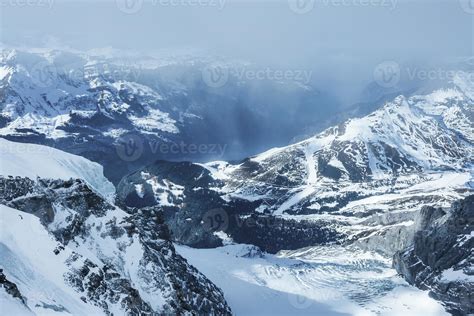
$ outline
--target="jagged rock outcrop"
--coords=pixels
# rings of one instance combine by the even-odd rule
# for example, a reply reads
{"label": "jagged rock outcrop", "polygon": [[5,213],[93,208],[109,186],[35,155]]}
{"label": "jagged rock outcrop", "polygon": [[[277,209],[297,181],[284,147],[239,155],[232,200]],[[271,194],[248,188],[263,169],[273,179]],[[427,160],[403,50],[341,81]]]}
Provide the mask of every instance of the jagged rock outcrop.
{"label": "jagged rock outcrop", "polygon": [[454,315],[466,315],[474,313],[474,194],[462,200],[454,203],[451,208],[444,210],[440,208],[426,207],[422,209],[416,222],[419,230],[415,233],[412,245],[394,255],[393,264],[397,271],[410,283],[424,290],[429,290],[433,297],[443,302],[447,310]]}
{"label": "jagged rock outcrop", "polygon": [[[208,314],[229,315],[231,312],[220,290],[203,275],[176,253],[161,211],[156,207],[144,208],[120,209],[89,188],[83,180],[75,179],[68,180],[32,179],[11,176],[0,178],[0,203],[14,209],[35,215],[48,232],[53,235],[58,245],[48,253],[41,253],[42,256],[65,256],[64,265],[66,271],[63,275],[64,284],[74,289],[83,302],[99,307],[104,313],[110,315],[120,313],[131,315],[190,314],[203,313]],[[1,246],[4,259],[13,262],[15,257],[15,249]],[[48,302],[44,306],[65,310],[64,304]],[[6,273],[19,274],[6,268]],[[4,261],[1,266],[9,266],[9,262]],[[20,212],[19,217],[24,219]]]}

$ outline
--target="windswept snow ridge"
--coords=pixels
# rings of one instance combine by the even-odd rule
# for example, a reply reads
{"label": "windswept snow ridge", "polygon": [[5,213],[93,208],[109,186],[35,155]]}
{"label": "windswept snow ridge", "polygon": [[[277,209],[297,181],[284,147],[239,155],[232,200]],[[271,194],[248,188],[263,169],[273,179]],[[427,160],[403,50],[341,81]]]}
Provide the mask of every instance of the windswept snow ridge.
{"label": "windswept snow ridge", "polygon": [[90,161],[82,157],[70,154],[64,152],[50,147],[39,145],[13,142],[0,138],[0,156],[1,160],[0,167],[0,175],[7,176],[19,176],[34,179],[38,177],[44,178],[69,180],[70,179],[83,179],[92,188],[108,199],[113,200],[115,193],[115,186],[103,176],[103,169],[101,165]]}

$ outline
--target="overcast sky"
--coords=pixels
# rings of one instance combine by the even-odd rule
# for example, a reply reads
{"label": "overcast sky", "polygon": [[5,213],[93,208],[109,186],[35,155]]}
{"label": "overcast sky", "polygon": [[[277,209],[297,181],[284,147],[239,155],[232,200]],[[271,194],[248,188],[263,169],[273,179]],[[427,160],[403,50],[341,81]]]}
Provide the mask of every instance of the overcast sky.
{"label": "overcast sky", "polygon": [[264,1],[198,0],[128,0],[104,1],[23,0],[1,0],[1,40],[4,45],[52,47],[56,45],[66,45],[74,48],[85,49],[104,47],[131,49],[146,52],[158,49],[178,49],[187,48],[200,49],[246,60],[298,67],[312,67],[324,73],[328,70],[342,78],[352,74],[372,71],[373,65],[385,60],[396,60],[402,62],[406,60],[440,61],[459,56],[469,56],[473,54],[473,31],[474,7],[469,7],[467,2],[455,0],[438,1],[366,0],[292,0]]}

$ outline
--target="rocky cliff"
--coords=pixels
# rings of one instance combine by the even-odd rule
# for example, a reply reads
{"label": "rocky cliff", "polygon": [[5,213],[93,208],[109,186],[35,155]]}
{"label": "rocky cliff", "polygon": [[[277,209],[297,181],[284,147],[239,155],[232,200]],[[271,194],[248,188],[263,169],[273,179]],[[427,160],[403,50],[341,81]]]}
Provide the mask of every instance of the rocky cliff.
{"label": "rocky cliff", "polygon": [[405,249],[396,253],[394,257],[394,267],[409,283],[428,291],[435,298],[442,301],[448,310],[454,315],[466,315],[474,313],[474,199],[472,195],[463,200],[453,204],[451,208],[444,210],[440,208],[426,207],[422,209],[416,221],[419,229],[415,234],[413,244]]}
{"label": "rocky cliff", "polygon": [[[8,293],[24,302],[29,309],[36,313],[50,309],[77,313],[86,313],[99,310],[108,315],[121,314],[135,315],[192,314],[200,313],[226,315],[231,313],[221,291],[177,253],[169,239],[169,233],[159,209],[155,207],[136,209],[119,209],[94,191],[81,179],[64,180],[38,179],[11,177],[0,177],[0,194],[2,234],[0,241],[1,264],[6,281],[2,282]],[[44,295],[49,287],[54,294]],[[42,285],[41,279],[49,280]]]}

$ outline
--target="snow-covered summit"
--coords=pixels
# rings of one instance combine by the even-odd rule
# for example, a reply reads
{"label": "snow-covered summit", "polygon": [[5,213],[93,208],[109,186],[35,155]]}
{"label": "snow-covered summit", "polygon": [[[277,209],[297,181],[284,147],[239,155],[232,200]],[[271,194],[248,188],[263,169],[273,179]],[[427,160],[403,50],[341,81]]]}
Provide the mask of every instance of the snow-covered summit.
{"label": "snow-covered summit", "polygon": [[472,163],[474,126],[473,117],[474,100],[470,98],[460,89],[448,89],[446,90],[437,90],[428,95],[408,97],[400,96],[369,115],[361,118],[350,119],[345,123],[327,130],[317,136],[285,148],[274,149],[250,159],[257,162],[274,161],[281,155],[297,151],[308,157],[308,152],[317,159],[318,173],[324,176],[327,168],[337,169],[337,174],[364,179],[423,170],[465,168]]}

